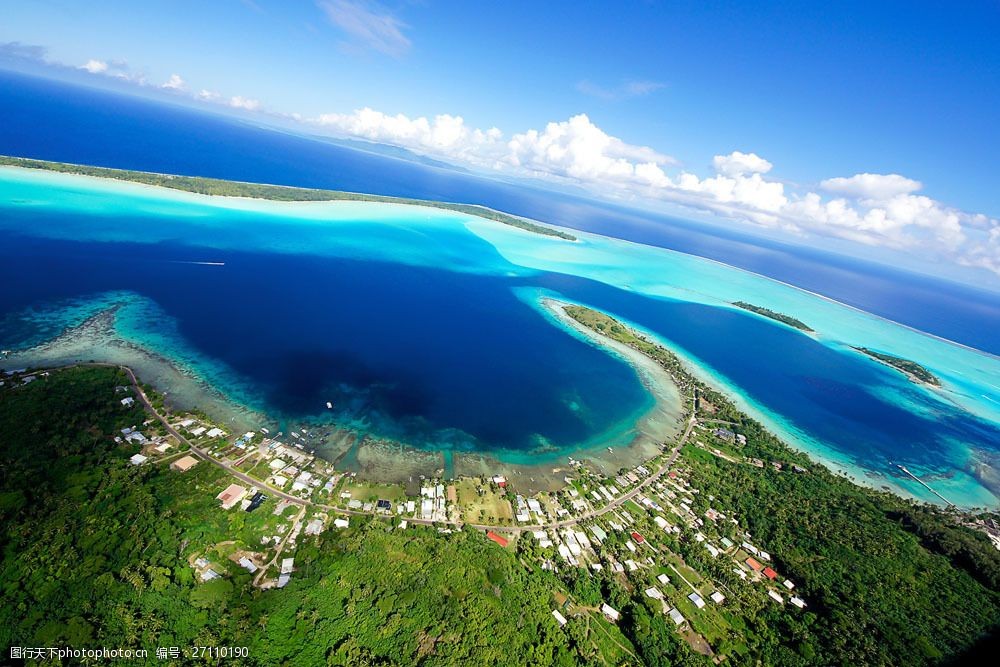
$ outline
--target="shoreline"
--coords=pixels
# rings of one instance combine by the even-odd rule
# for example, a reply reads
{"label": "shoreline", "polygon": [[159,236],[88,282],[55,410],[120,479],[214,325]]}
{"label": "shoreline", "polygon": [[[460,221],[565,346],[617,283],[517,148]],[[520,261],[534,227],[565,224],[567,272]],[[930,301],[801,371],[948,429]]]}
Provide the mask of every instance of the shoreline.
{"label": "shoreline", "polygon": [[[575,243],[583,242],[580,236],[588,236],[621,242],[705,261],[786,287],[801,293],[908,330],[914,333],[1000,361],[1000,355],[976,348],[970,345],[928,332],[808,289],[741,267],[725,263],[719,260],[674,249],[571,228],[501,211],[481,205],[430,200],[410,199],[388,195],[377,195],[355,192],[259,183],[141,171],[136,172],[160,177],[193,179],[303,191],[328,192],[347,195],[342,199],[287,200],[235,195],[202,193],[132,180],[50,168],[43,165],[55,165],[120,172],[125,170],[10,156],[0,156],[0,169],[6,168],[89,179],[110,183],[130,185],[161,192],[170,191],[223,200],[227,199],[284,204],[332,203],[343,202],[416,206],[463,214],[451,206],[470,207],[521,220],[556,233],[534,232],[540,235]],[[529,232],[533,231],[484,216],[464,212],[472,217]],[[27,166],[3,162],[3,159],[36,163],[43,166]],[[580,235],[568,240],[558,234]],[[718,305],[733,307],[732,303],[721,300]],[[823,335],[817,329],[812,335]]]}
{"label": "shoreline", "polygon": [[[440,477],[450,472],[453,479],[507,474],[523,493],[551,492],[565,486],[564,478],[576,469],[567,462],[571,458],[605,474],[644,463],[659,454],[664,441],[680,431],[673,413],[669,376],[661,371],[659,378],[650,359],[643,363],[632,350],[631,360],[624,360],[634,368],[647,391],[651,392],[653,404],[636,422],[618,432],[606,431],[595,436],[595,443],[538,452],[539,462],[529,464],[504,460],[504,451],[464,451],[449,449],[431,450],[309,417],[287,420],[286,432],[307,427],[311,436],[307,446],[315,450],[316,455],[367,481],[407,484],[421,476]],[[171,408],[203,412],[231,432],[259,429],[263,425],[274,427],[283,422],[233,400],[222,391],[172,359],[123,337],[115,328],[115,320],[123,304],[115,304],[96,313],[50,339],[24,349],[12,351],[8,358],[0,358],[0,368],[51,368],[90,362],[110,363],[132,368],[141,381],[157,388]],[[629,443],[621,444],[617,438],[630,433]],[[532,452],[516,452],[521,456],[531,456]],[[606,452],[610,442],[614,451]]]}

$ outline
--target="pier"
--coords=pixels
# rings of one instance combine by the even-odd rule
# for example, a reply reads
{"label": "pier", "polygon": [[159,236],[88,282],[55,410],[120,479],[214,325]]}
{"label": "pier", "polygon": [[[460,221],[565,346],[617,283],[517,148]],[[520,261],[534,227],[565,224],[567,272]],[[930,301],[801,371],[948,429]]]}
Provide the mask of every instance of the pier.
{"label": "pier", "polygon": [[928,484],[916,476],[903,465],[897,464],[897,467],[903,472],[926,488],[926,489],[939,498],[945,503],[947,507],[952,507],[956,505],[950,501]]}

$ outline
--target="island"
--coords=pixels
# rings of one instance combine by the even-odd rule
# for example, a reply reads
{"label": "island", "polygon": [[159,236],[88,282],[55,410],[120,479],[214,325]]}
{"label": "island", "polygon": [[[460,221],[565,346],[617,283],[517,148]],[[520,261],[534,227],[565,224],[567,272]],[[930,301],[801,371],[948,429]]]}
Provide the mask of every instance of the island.
{"label": "island", "polygon": [[218,646],[239,664],[510,664],[511,659],[533,665],[892,664],[923,665],[964,662],[1000,624],[1000,554],[974,522],[995,525],[996,515],[970,516],[855,484],[787,446],[659,343],[597,309],[555,302],[577,330],[600,346],[612,341],[645,355],[670,375],[684,399],[683,430],[645,463],[606,474],[571,459],[560,491],[528,495],[518,490],[518,479],[495,475],[415,480],[412,485],[365,482],[266,430],[235,433],[196,410],[175,410],[128,367],[83,363],[65,367],[7,369],[0,379],[0,510],[5,548],[0,555],[0,634],[8,645],[93,647],[108,644],[134,653],[137,664],[162,664],[149,647],[166,647]]}
{"label": "island", "polygon": [[921,365],[913,361],[877,351],[864,347],[854,347],[854,349],[903,373],[913,381],[919,383],[925,383],[934,386],[941,386],[940,380],[927,369]]}
{"label": "island", "polygon": [[770,309],[741,301],[737,301],[732,304],[743,309],[774,320],[808,333],[812,333],[814,330],[802,321],[788,315],[774,311]]}
{"label": "island", "polygon": [[0,156],[0,165],[111,179],[162,187],[206,195],[240,197],[295,202],[318,201],[350,201],[371,202],[430,207],[457,212],[489,220],[534,233],[575,242],[576,237],[566,231],[536,223],[521,217],[498,211],[480,205],[445,202],[321,189],[266,184],[108,168],[6,156]]}

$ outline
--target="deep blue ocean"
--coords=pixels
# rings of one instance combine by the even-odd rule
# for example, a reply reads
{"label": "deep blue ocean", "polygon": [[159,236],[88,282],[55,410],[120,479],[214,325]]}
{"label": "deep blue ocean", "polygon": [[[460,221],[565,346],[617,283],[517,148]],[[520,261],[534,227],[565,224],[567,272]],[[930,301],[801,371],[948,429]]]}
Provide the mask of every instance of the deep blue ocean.
{"label": "deep blue ocean", "polygon": [[[185,346],[229,369],[260,408],[283,420],[325,415],[325,401],[335,401],[338,414],[368,423],[376,433],[432,447],[533,452],[575,446],[634,419],[651,404],[630,366],[555,326],[517,294],[538,289],[608,311],[655,333],[719,373],[753,403],[864,468],[895,474],[890,462],[901,461],[936,474],[971,473],[967,448],[996,453],[1000,428],[929,395],[894,371],[741,311],[646,296],[574,275],[540,271],[487,274],[306,252],[270,252],[266,242],[238,244],[240,234],[278,234],[249,213],[236,225],[221,224],[206,228],[165,225],[162,217],[87,217],[87,226],[177,230],[178,238],[152,236],[146,241],[91,241],[34,234],[31,230],[64,224],[42,208],[12,206],[0,214],[11,216],[0,236],[0,317],[38,306],[126,290],[154,303],[164,319],[151,318],[150,332],[169,322]],[[815,291],[882,316],[993,353],[1000,353],[1000,296],[847,259],[732,235],[720,236],[685,222],[653,217],[565,195],[484,180],[462,172],[366,152],[121,95],[0,73],[0,153],[113,167],[477,203],[547,221],[717,259]],[[502,267],[496,248],[472,233],[457,232],[430,241],[460,245],[460,256]],[[413,230],[368,225],[369,242],[403,247]],[[0,321],[0,344],[38,334]],[[179,263],[176,259],[225,262],[225,271]],[[294,234],[337,234],[332,228],[301,227]],[[198,233],[216,236],[199,244]]]}
{"label": "deep blue ocean", "polygon": [[742,234],[521,185],[512,185],[482,178],[458,170],[436,167],[341,146],[330,142],[250,125],[220,116],[157,103],[145,99],[0,71],[0,154],[121,168],[289,185],[326,188],[427,199],[476,203],[551,223],[699,255],[781,280],[904,324],[995,354],[1000,354],[1000,294],[802,247],[786,245]]}

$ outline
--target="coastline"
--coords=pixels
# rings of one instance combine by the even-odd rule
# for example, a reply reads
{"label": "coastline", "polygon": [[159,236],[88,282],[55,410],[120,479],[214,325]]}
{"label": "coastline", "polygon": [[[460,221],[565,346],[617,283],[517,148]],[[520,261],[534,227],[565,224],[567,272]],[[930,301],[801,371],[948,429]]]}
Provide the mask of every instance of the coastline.
{"label": "coastline", "polygon": [[[7,168],[32,172],[45,173],[102,181],[119,185],[123,184],[159,192],[170,191],[218,200],[244,200],[254,202],[264,201],[277,204],[329,204],[338,202],[369,203],[424,207],[465,214],[486,222],[492,222],[523,231],[532,230],[508,224],[486,216],[455,210],[456,206],[475,208],[487,212],[518,219],[557,234],[536,233],[572,243],[581,243],[584,237],[606,239],[704,261],[785,287],[810,296],[947,344],[1000,361],[1000,356],[942,336],[928,332],[808,289],[744,268],[715,259],[669,248],[571,228],[501,211],[481,205],[441,201],[410,199],[385,195],[374,195],[358,192],[325,190],[292,186],[203,178],[203,180],[299,191],[328,192],[345,196],[339,199],[314,199],[310,200],[276,199],[236,195],[204,193],[120,178],[88,174],[78,171],[64,171],[51,167],[61,165],[83,169],[98,169],[110,172],[125,172],[119,169],[90,167],[76,164],[0,155],[0,169]],[[135,172],[167,178],[197,179],[202,177],[191,177],[155,172]],[[708,297],[715,305],[733,307],[732,302]],[[17,164],[18,161],[35,163],[35,167]],[[814,336],[822,336],[822,331],[808,332]],[[558,234],[569,234],[572,238],[567,240]]]}
{"label": "coastline", "polygon": [[[288,422],[286,432],[306,426],[311,437],[307,446],[315,449],[316,454],[361,479],[374,482],[412,484],[418,478],[447,476],[455,479],[503,474],[516,481],[518,490],[526,493],[549,492],[564,487],[564,477],[575,469],[567,461],[575,459],[607,475],[648,461],[660,452],[663,442],[678,433],[676,391],[669,376],[653,362],[622,345],[612,351],[625,359],[636,371],[645,388],[652,393],[652,406],[633,424],[614,433],[605,432],[594,437],[600,440],[577,447],[537,451],[537,463],[522,463],[505,460],[504,451],[486,452],[423,449],[403,442],[361,433],[356,429],[307,418]],[[165,356],[125,338],[114,329],[120,303],[100,311],[50,339],[0,359],[0,370],[23,367],[49,368],[93,361],[131,367],[142,381],[155,387],[173,409],[201,411],[231,432],[259,429],[264,424],[276,430],[281,423],[265,414],[238,403],[188,369]],[[596,341],[589,336],[590,342],[611,348],[612,341]],[[517,452],[518,458],[534,454]],[[607,451],[609,442],[614,443],[611,453]],[[560,321],[571,319],[563,314]],[[626,436],[629,442],[618,442]]]}

